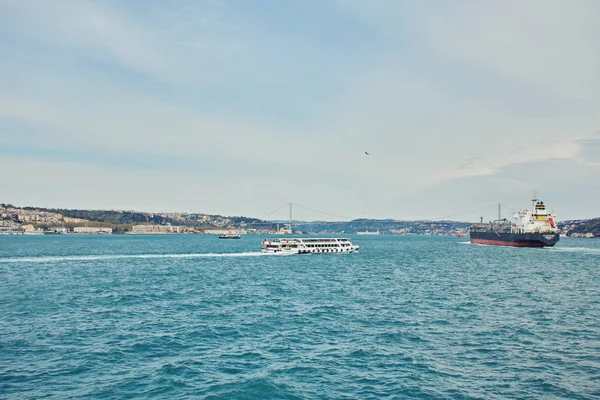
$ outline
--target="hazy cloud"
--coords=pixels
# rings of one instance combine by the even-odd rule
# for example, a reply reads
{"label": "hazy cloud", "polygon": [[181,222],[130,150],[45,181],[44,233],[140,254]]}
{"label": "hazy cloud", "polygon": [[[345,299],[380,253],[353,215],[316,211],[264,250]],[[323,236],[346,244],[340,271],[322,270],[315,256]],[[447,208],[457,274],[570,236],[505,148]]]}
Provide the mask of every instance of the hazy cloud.
{"label": "hazy cloud", "polygon": [[[260,216],[289,201],[342,215],[362,217],[430,218],[476,209],[498,200],[524,207],[534,188],[562,218],[598,215],[595,207],[585,199],[600,184],[598,127],[600,123],[600,54],[596,51],[599,32],[600,7],[596,1],[527,1],[454,2],[338,1],[245,5],[211,0],[195,2],[5,1],[0,6],[0,75],[0,164],[14,173],[1,179],[3,201],[55,206],[181,210]],[[306,213],[305,218],[331,218]],[[25,184],[34,179],[39,190]]]}

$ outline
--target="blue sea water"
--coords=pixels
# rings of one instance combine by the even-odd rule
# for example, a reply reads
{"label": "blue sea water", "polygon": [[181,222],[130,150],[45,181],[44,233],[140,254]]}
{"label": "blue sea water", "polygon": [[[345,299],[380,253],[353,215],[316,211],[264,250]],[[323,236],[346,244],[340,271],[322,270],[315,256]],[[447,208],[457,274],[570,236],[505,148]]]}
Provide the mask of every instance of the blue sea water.
{"label": "blue sea water", "polygon": [[239,240],[221,240],[209,235],[167,236],[0,236],[0,398],[95,398],[322,399],[600,399],[600,240],[564,239],[553,249],[532,249],[471,245],[463,237],[357,236],[352,240],[361,246],[360,253],[340,255],[275,256],[258,254],[262,236],[245,236]]}

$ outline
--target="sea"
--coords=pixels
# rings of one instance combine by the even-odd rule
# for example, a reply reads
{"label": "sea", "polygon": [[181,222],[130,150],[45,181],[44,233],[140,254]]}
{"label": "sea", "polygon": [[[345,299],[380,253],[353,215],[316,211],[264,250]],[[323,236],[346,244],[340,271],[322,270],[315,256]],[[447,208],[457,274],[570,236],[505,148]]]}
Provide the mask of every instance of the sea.
{"label": "sea", "polygon": [[238,240],[220,240],[212,235],[0,236],[0,399],[519,399],[600,399],[600,239],[562,239],[555,248],[539,249],[470,245],[467,238],[426,236],[349,236],[361,249],[356,254],[262,255],[259,250],[263,236],[246,235]]}

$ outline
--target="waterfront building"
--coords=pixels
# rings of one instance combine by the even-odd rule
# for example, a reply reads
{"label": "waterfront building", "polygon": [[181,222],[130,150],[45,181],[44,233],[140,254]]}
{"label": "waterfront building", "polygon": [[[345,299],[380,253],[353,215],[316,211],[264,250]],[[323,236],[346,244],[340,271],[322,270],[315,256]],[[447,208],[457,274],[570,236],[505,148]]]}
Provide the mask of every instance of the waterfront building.
{"label": "waterfront building", "polygon": [[74,227],[73,229],[73,233],[84,234],[112,234],[112,228],[108,227]]}
{"label": "waterfront building", "polygon": [[131,234],[170,234],[187,232],[189,230],[187,227],[183,226],[159,225],[135,225],[132,229]]}

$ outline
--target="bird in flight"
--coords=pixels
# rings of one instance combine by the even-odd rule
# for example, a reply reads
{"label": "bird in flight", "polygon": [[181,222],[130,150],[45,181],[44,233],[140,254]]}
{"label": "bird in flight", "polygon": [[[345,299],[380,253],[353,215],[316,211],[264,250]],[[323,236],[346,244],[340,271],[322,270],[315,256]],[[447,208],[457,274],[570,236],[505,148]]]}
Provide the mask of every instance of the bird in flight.
{"label": "bird in flight", "polygon": [[366,155],[370,155],[366,150],[365,153]]}

